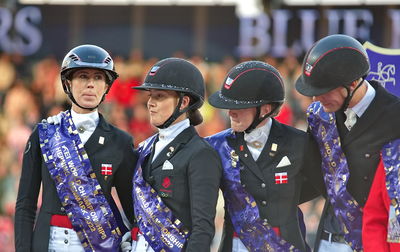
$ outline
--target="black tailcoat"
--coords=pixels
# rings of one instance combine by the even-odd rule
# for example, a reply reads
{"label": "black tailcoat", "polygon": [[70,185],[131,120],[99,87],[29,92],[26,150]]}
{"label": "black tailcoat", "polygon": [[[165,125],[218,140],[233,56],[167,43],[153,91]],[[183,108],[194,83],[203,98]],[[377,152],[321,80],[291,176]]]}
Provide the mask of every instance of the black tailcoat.
{"label": "black tailcoat", "polygon": [[[49,173],[48,169],[44,162],[39,144],[38,130],[36,126],[28,141],[24,156],[15,213],[15,243],[17,252],[28,251],[35,251],[39,252],[48,251],[49,238],[50,232],[50,220],[52,215],[64,215],[66,214],[62,206],[56,190],[55,184]],[[132,183],[133,172],[137,159],[137,155],[133,148],[133,140],[131,136],[106,122],[104,118],[100,115],[99,122],[97,127],[84,146],[90,160],[90,162],[104,193],[106,198],[110,201],[111,197],[111,188],[115,186],[124,211],[131,222],[133,222]],[[113,174],[106,177],[101,174],[101,164],[112,164]],[[37,218],[36,214],[39,192],[42,184],[42,204]],[[99,137],[104,137],[104,144],[99,143]]]}
{"label": "black tailcoat", "polygon": [[[181,132],[177,137],[163,149],[152,163],[150,161],[153,157],[153,151],[144,162],[143,166],[143,172],[145,180],[156,190],[163,201],[172,211],[172,212],[183,224],[191,233],[191,234],[185,247],[185,251],[197,252],[210,251],[210,245],[213,239],[215,230],[214,225],[214,220],[216,212],[216,207],[222,170],[220,158],[214,149],[198,135],[193,126],[190,127]],[[172,164],[173,169],[163,169],[164,163],[167,161]]]}
{"label": "black tailcoat", "polygon": [[[370,83],[376,91],[376,95],[366,110],[349,132],[344,127],[345,115],[341,112],[336,112],[336,123],[338,128],[341,141],[341,146],[347,160],[350,174],[349,180],[347,186],[347,191],[351,194],[361,207],[365,205],[380,157],[380,153],[382,149],[383,145],[394,139],[400,138],[400,99],[386,91],[378,82],[370,81]],[[329,200],[327,200],[325,204],[317,234],[315,249],[317,251],[321,237],[325,217],[326,217]]]}
{"label": "black tailcoat", "polygon": [[[306,132],[296,129],[273,120],[268,140],[256,162],[254,160],[243,139],[243,133],[236,133],[237,138],[227,138],[228,143],[235,151],[239,157],[239,161],[244,167],[240,174],[241,183],[247,192],[253,196],[257,204],[261,218],[266,220],[271,226],[280,228],[281,238],[290,243],[300,250],[305,251],[305,244],[299,227],[298,212],[298,204],[304,200],[300,198],[302,186],[305,182],[305,175],[310,173],[305,170],[313,171],[320,170],[320,164],[318,150],[315,143]],[[220,251],[232,251],[233,226],[225,208],[225,218],[224,231],[220,247]],[[275,173],[287,172],[288,178],[287,183],[279,184],[275,182]],[[277,167],[280,162],[286,156],[291,164],[281,167]],[[309,195],[301,195],[307,200],[311,199],[316,196],[315,194]],[[274,143],[277,147],[275,152],[272,147]]]}

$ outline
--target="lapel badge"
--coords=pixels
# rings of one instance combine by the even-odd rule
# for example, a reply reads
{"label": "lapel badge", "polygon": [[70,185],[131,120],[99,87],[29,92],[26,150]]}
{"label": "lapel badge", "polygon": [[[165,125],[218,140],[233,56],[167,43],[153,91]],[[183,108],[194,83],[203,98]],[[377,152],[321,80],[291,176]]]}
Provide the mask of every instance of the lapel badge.
{"label": "lapel badge", "polygon": [[173,152],[175,151],[173,150],[175,150],[173,146],[171,146],[169,147],[169,151],[166,155],[168,156],[166,157],[171,157]]}
{"label": "lapel badge", "polygon": [[278,145],[276,143],[272,143],[271,148],[271,152],[268,154],[272,157],[274,157],[277,151]]}
{"label": "lapel badge", "polygon": [[239,156],[236,154],[234,150],[232,150],[230,154],[231,154],[231,165],[235,168],[236,168],[238,160],[239,160]]}
{"label": "lapel badge", "polygon": [[99,142],[98,140],[99,144],[103,145],[104,143],[105,138],[102,136],[99,137]]}

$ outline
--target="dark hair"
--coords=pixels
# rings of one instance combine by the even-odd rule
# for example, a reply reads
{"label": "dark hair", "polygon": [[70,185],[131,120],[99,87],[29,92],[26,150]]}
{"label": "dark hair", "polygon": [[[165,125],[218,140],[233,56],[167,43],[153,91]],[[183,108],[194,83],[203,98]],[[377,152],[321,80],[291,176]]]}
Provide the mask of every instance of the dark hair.
{"label": "dark hair", "polygon": [[201,124],[203,122],[203,118],[199,110],[197,108],[196,110],[192,110],[188,111],[188,117],[190,121],[190,124],[194,126]]}

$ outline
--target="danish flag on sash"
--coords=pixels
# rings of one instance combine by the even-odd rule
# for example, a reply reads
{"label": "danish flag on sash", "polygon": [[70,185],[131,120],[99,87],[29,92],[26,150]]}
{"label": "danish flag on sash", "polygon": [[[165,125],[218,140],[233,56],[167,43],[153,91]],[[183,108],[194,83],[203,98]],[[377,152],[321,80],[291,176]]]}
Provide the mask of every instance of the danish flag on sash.
{"label": "danish flag on sash", "polygon": [[106,176],[111,175],[112,175],[112,164],[102,164],[101,167],[101,174]]}
{"label": "danish flag on sash", "polygon": [[288,183],[288,177],[287,172],[281,172],[279,173],[275,173],[275,184],[284,184]]}

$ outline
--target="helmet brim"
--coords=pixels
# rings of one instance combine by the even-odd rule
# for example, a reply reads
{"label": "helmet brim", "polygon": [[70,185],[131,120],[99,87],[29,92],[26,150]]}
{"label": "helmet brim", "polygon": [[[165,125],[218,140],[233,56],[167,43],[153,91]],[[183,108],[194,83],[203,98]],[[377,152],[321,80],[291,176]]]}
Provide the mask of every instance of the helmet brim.
{"label": "helmet brim", "polygon": [[234,100],[224,97],[221,93],[221,91],[217,91],[208,97],[208,101],[210,105],[216,108],[223,109],[244,109],[248,108],[257,107],[261,105],[267,103],[262,101],[258,102],[250,102]]}
{"label": "helmet brim", "polygon": [[312,86],[305,81],[303,77],[303,75],[301,75],[296,81],[295,86],[296,90],[301,94],[305,96],[311,97],[316,96],[322,95],[336,88],[337,87],[325,87],[321,88]]}

